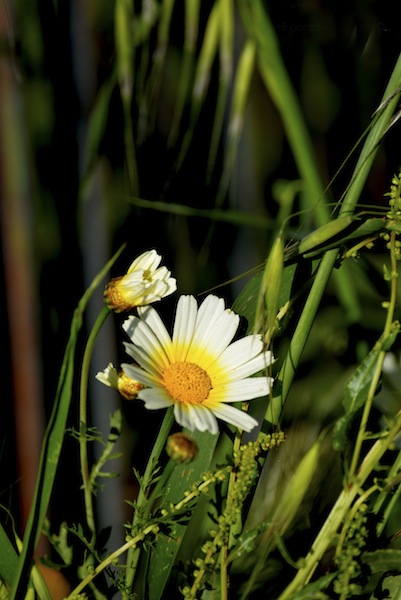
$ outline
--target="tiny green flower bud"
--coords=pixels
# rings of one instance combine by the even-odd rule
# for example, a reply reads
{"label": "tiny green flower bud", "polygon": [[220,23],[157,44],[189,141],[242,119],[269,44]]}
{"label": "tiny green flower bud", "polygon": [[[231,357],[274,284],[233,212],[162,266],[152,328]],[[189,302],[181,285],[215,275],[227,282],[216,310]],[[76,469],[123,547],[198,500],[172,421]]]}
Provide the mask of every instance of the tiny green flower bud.
{"label": "tiny green flower bud", "polygon": [[176,462],[186,464],[192,462],[196,457],[198,450],[196,442],[189,436],[181,432],[172,434],[167,438],[166,451],[170,458]]}

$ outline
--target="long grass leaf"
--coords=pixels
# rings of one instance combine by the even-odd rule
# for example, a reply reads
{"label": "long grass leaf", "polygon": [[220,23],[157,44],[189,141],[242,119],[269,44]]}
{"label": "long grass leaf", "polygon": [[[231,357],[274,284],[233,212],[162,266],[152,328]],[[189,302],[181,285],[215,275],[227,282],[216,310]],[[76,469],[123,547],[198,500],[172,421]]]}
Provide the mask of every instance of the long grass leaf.
{"label": "long grass leaf", "polygon": [[63,444],[67,419],[72,399],[72,394],[75,366],[75,354],[78,337],[83,321],[83,315],[88,302],[94,291],[99,285],[112,265],[124,249],[120,248],[114,256],[96,277],[84,294],[79,302],[72,319],[70,334],[61,368],[55,401],[48,425],[46,429],[42,446],[41,456],[35,493],[23,540],[22,548],[17,567],[13,575],[12,588],[10,594],[10,600],[17,600],[24,597],[27,586],[33,553],[42,528],[43,523],[50,501]]}
{"label": "long grass leaf", "polygon": [[182,142],[181,150],[177,160],[176,168],[178,171],[184,160],[193,137],[194,129],[207,94],[211,78],[213,64],[216,59],[219,43],[219,38],[221,26],[221,14],[219,2],[214,3],[209,15],[196,67],[195,75],[191,100],[191,104],[190,119],[186,133]]}
{"label": "long grass leaf", "polygon": [[227,132],[226,148],[226,152],[221,180],[218,192],[216,206],[220,205],[228,188],[229,183],[233,170],[245,119],[245,115],[252,79],[254,72],[256,56],[256,49],[253,40],[247,40],[243,48],[239,58],[233,86],[233,93]]}
{"label": "long grass leaf", "polygon": [[252,589],[265,565],[267,558],[277,545],[277,534],[282,537],[287,532],[298,512],[301,506],[307,491],[315,474],[318,463],[320,452],[321,440],[318,440],[311,448],[300,463],[283,494],[280,502],[271,518],[270,526],[263,535],[263,540],[259,545],[258,559],[252,572],[245,585],[241,596],[241,600],[245,600]]}
{"label": "long grass leaf", "polygon": [[188,99],[195,68],[195,56],[197,40],[198,40],[199,26],[200,0],[186,0],[185,5],[185,15],[184,38],[183,52],[173,117],[168,137],[167,144],[169,148],[173,147],[177,140],[185,106]]}
{"label": "long grass leaf", "polygon": [[213,221],[230,223],[242,227],[256,227],[271,230],[275,227],[275,220],[261,216],[257,216],[247,213],[233,210],[211,209],[198,209],[187,205],[160,201],[147,200],[142,198],[137,197],[129,200],[134,205],[143,208],[171,214],[183,216],[209,219]]}
{"label": "long grass leaf", "polygon": [[[171,21],[175,0],[164,0],[162,3],[159,18],[157,32],[157,40],[156,47],[153,53],[153,60],[151,70],[147,82],[145,94],[147,107],[147,121],[144,125],[145,130],[154,131],[159,97],[163,74],[163,69],[166,57]],[[141,135],[147,135],[144,131]]]}
{"label": "long grass leaf", "polygon": [[[184,466],[177,465],[167,484],[163,498],[163,505],[167,510],[171,503],[176,503],[181,500],[194,483],[202,481],[202,475],[208,471],[213,457],[218,436],[205,432],[189,432],[192,438],[198,444],[199,452],[196,458],[191,464]],[[175,523],[168,536],[159,536],[155,547],[152,551],[149,566],[149,600],[161,600],[187,528],[186,524]],[[195,512],[192,518],[197,518]]]}
{"label": "long grass leaf", "polygon": [[[206,181],[210,182],[214,170],[216,158],[221,137],[225,115],[229,90],[231,83],[233,68],[233,55],[234,49],[233,45],[234,31],[234,9],[232,0],[220,0],[219,4],[221,13],[221,32],[219,48],[219,73],[218,88],[216,106],[214,113],[212,130],[209,153],[207,163]],[[220,207],[221,201],[217,196],[216,207]]]}

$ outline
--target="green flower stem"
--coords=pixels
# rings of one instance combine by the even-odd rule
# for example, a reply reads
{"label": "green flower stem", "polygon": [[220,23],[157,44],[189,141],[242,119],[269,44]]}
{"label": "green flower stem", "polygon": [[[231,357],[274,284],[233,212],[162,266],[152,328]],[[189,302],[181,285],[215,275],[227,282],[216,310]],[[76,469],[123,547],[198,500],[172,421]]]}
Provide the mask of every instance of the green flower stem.
{"label": "green flower stem", "polygon": [[[338,249],[327,251],[320,263],[315,279],[290,344],[288,352],[278,378],[282,388],[278,385],[275,386],[276,391],[268,407],[265,418],[270,423],[277,424],[283,408],[319,305],[337,259]],[[399,89],[401,82],[401,54],[395,66],[383,96],[382,103],[386,103],[384,109],[377,115],[363,146],[347,191],[342,201],[340,215],[353,214],[370,171],[379,145],[389,126],[400,93]],[[386,101],[391,97],[392,101]]]}
{"label": "green flower stem", "polygon": [[[154,469],[165,446],[166,441],[174,421],[173,409],[169,408],[164,418],[156,440],[154,444],[142,479],[138,496],[136,503],[135,512],[131,528],[131,532],[133,536],[140,519],[143,518],[143,512],[145,505],[148,501],[148,487],[151,480]],[[126,589],[129,590],[133,583],[140,554],[140,548],[131,547],[128,552],[127,563],[126,576],[125,580],[126,584]]]}
{"label": "green flower stem", "polygon": [[[365,438],[367,425],[373,401],[379,382],[381,376],[384,359],[386,354],[386,350],[382,350],[379,354],[374,375],[369,389],[368,396],[365,403],[361,421],[356,440],[350,467],[349,477],[351,480],[356,471],[360,457],[363,442]],[[392,231],[390,235],[390,253],[391,267],[390,298],[383,335],[384,341],[390,335],[396,308],[397,296],[397,287],[398,265],[396,257],[396,232]]]}
{"label": "green flower stem", "polygon": [[90,366],[94,345],[98,335],[111,310],[105,305],[96,320],[88,337],[83,357],[81,370],[80,393],[79,415],[80,421],[80,434],[79,438],[80,454],[80,462],[83,485],[85,510],[86,521],[93,539],[96,531],[93,504],[88,457],[86,432],[87,426],[87,402],[88,382]]}
{"label": "green flower stem", "polygon": [[379,486],[375,483],[367,490],[361,495],[357,499],[347,514],[336,548],[335,555],[336,560],[340,556],[343,550],[346,536],[348,530],[357,513],[361,507],[367,500],[371,494],[378,490],[379,490]]}
{"label": "green flower stem", "polygon": [[310,551],[303,561],[303,566],[297,573],[293,580],[282,593],[277,600],[291,600],[296,592],[304,587],[310,580],[324,554],[332,543],[334,537],[349,511],[352,504],[361,491],[361,487],[372,472],[377,466],[385,453],[393,443],[395,436],[401,431],[401,412],[399,412],[395,418],[392,427],[386,436],[377,440],[363,460],[359,470],[352,484],[345,487],[339,496],[329,515],[315,540]]}
{"label": "green flower stem", "polygon": [[220,551],[220,600],[228,600],[228,592],[229,588],[228,571],[227,559],[228,553],[228,548],[227,544],[223,544],[223,545]]}

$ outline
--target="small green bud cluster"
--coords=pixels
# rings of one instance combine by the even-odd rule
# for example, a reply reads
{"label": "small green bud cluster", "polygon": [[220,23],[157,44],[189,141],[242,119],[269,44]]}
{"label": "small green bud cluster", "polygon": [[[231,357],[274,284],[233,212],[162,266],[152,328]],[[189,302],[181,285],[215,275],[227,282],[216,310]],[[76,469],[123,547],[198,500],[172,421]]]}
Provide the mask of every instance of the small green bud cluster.
{"label": "small green bud cluster", "polygon": [[[397,240],[394,240],[395,234],[399,234],[401,231],[401,171],[398,175],[394,175],[390,187],[390,191],[384,195],[389,197],[389,205],[390,209],[386,215],[388,222],[387,230],[388,229],[393,232],[393,237],[387,232],[380,234],[386,243],[386,246],[394,256],[397,261],[401,260],[401,242]],[[385,274],[385,279],[390,280],[398,274],[390,272]]]}
{"label": "small green bud cluster", "polygon": [[368,530],[366,525],[368,520],[367,515],[368,505],[364,503],[359,506],[347,531],[343,546],[336,559],[336,563],[339,570],[338,574],[334,582],[334,591],[342,597],[351,598],[356,594],[360,593],[360,586],[355,581],[361,576],[361,567],[359,558],[362,550],[365,546]]}
{"label": "small green bud cluster", "polygon": [[398,175],[394,175],[392,179],[389,192],[384,194],[390,198],[389,203],[390,209],[386,216],[390,219],[401,221],[401,171]]}
{"label": "small green bud cluster", "polygon": [[215,570],[218,558],[218,554],[224,546],[228,546],[231,527],[237,524],[240,519],[244,502],[257,479],[260,471],[258,458],[270,449],[278,446],[286,439],[283,432],[268,434],[261,434],[257,441],[248,443],[240,447],[238,451],[233,453],[233,474],[235,478],[231,486],[224,511],[217,518],[218,529],[209,530],[210,538],[204,543],[201,549],[204,555],[203,559],[199,557],[193,561],[195,568],[193,572],[194,581],[192,587],[187,586],[181,590],[183,595],[187,600],[196,597],[196,593],[200,590],[206,573]]}

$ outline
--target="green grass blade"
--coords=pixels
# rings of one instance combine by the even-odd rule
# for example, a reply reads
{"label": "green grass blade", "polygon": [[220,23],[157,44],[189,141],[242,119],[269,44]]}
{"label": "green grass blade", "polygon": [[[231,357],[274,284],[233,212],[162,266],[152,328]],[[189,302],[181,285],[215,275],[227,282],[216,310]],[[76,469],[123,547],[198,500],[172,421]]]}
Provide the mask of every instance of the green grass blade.
{"label": "green grass blade", "polygon": [[96,277],[79,302],[72,319],[70,335],[67,345],[61,369],[54,406],[44,435],[37,481],[34,497],[23,540],[23,545],[16,569],[13,575],[12,588],[10,594],[10,600],[18,600],[24,597],[27,587],[33,553],[42,528],[43,523],[49,504],[62,448],[66,424],[71,402],[75,367],[75,353],[78,337],[83,321],[83,315],[88,302],[94,291],[99,285],[112,265],[124,249],[120,249]]}
{"label": "green grass blade", "polygon": [[[234,9],[232,0],[220,0],[220,20],[221,26],[220,30],[219,59],[219,74],[217,100],[214,116],[210,146],[207,162],[206,181],[210,183],[213,173],[222,132],[229,90],[231,83],[233,68],[233,55],[234,47],[233,43],[234,33]],[[216,206],[220,207],[222,199],[224,198],[217,196]]]}
{"label": "green grass blade", "polygon": [[[278,378],[279,385],[275,386],[271,403],[266,414],[266,421],[276,423],[284,405],[313,323],[322,297],[334,267],[337,256],[337,249],[326,252],[321,262],[313,284],[290,344],[289,348]],[[379,144],[383,137],[384,133],[387,129],[399,97],[399,90],[395,96],[394,91],[398,90],[401,83],[401,54],[395,66],[383,96],[383,101],[392,96],[392,98],[373,125],[366,139],[357,162],[351,182],[342,203],[340,215],[352,214],[356,208],[359,198],[371,169]]]}
{"label": "green grass blade", "polygon": [[221,180],[218,191],[216,205],[219,206],[222,202],[228,189],[233,170],[244,123],[247,104],[255,66],[255,58],[256,54],[254,40],[247,40],[240,55],[234,81],[232,102],[228,126],[226,146],[226,153]]}
{"label": "green grass blade", "polygon": [[273,230],[276,224],[274,219],[264,217],[260,215],[256,216],[249,213],[234,210],[212,209],[198,209],[187,205],[160,201],[147,200],[142,198],[134,198],[129,201],[134,205],[143,208],[171,214],[183,216],[209,219],[213,221],[230,223],[237,226],[243,227],[247,226]]}
{"label": "green grass blade", "polygon": [[163,68],[165,64],[171,21],[175,0],[164,0],[161,5],[158,24],[157,41],[156,47],[153,56],[153,60],[150,74],[147,80],[145,96],[147,109],[147,116],[145,126],[146,130],[151,132],[155,130],[155,126],[157,114],[157,110],[163,74]]}
{"label": "green grass blade", "polygon": [[172,122],[168,138],[167,145],[170,149],[176,144],[180,128],[185,105],[188,99],[191,85],[195,68],[195,56],[197,40],[198,40],[199,26],[200,0],[186,0],[185,5],[185,17],[184,40],[182,61],[180,71],[177,94]]}
{"label": "green grass blade", "polygon": [[221,14],[219,2],[215,2],[210,12],[206,26],[205,32],[196,67],[191,102],[191,106],[190,121],[182,143],[181,150],[177,160],[176,170],[178,170],[182,164],[186,156],[192,140],[194,129],[198,119],[199,114],[206,97],[210,82],[213,64],[216,58],[219,45],[219,38],[221,26]]}

